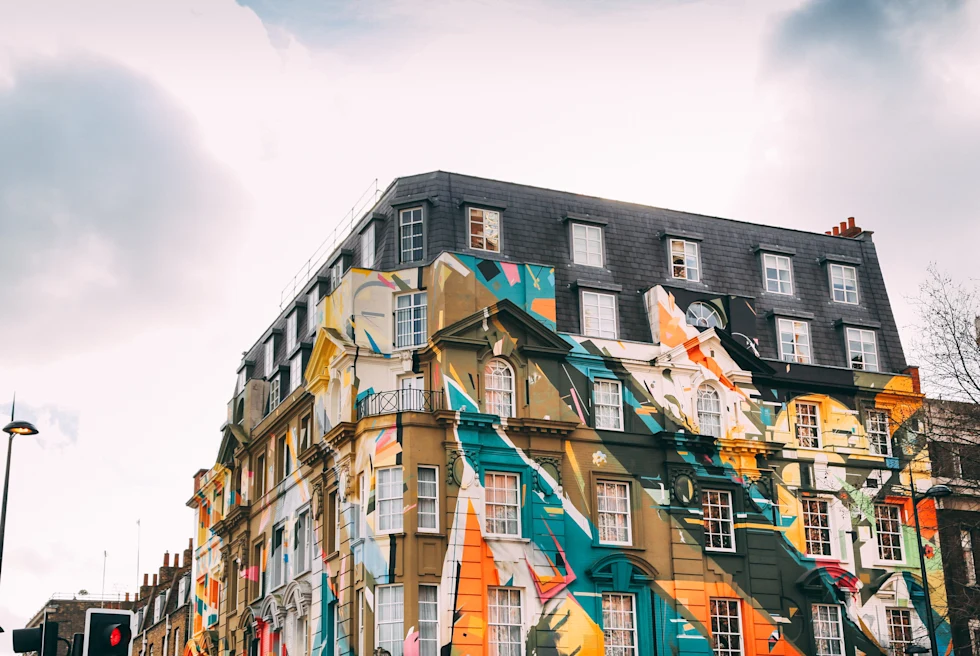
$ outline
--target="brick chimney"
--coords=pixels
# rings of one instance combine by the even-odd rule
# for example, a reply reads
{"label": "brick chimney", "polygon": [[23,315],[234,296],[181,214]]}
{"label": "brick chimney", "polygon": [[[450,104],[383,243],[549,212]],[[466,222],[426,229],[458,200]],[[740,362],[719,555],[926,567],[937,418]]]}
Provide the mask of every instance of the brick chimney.
{"label": "brick chimney", "polygon": [[141,587],[140,587],[138,599],[142,599],[146,597],[149,593],[151,589],[149,585],[149,574],[144,573],[143,583]]}
{"label": "brick chimney", "polygon": [[824,232],[826,235],[843,237],[848,238],[855,238],[864,232],[859,226],[855,225],[855,217],[850,217],[845,221],[840,222],[839,226],[835,226],[829,231]]}
{"label": "brick chimney", "polygon": [[192,555],[193,551],[193,538],[189,538],[188,542],[188,546],[184,553],[184,559],[185,565],[191,562]]}
{"label": "brick chimney", "polygon": [[174,557],[174,561],[173,565],[174,569],[179,569],[180,567],[179,563],[180,559],[180,554],[175,552]]}
{"label": "brick chimney", "polygon": [[170,560],[170,556],[169,552],[165,552],[163,560],[163,565],[159,570],[159,584],[162,586],[166,586],[172,581],[175,568],[169,565]]}

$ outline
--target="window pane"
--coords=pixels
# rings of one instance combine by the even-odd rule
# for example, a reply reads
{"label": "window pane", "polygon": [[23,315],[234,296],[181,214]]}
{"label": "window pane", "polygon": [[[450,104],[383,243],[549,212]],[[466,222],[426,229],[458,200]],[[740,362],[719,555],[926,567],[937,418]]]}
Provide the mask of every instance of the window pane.
{"label": "window pane", "polygon": [[633,594],[604,593],[602,597],[602,616],[605,650],[605,656],[635,656],[637,652],[637,624],[635,614],[635,600]]}
{"label": "window pane", "polygon": [[403,625],[404,615],[404,599],[403,588],[400,584],[390,586],[377,586],[376,593],[377,613],[376,617],[377,627],[377,646],[386,650],[394,656],[402,656],[403,651],[404,633]]}
{"label": "window pane", "polygon": [[818,406],[812,403],[797,402],[795,405],[796,415],[796,432],[799,445],[804,448],[820,448],[820,436]]}
{"label": "window pane", "polygon": [[438,656],[439,650],[438,621],[438,587],[430,585],[419,585],[419,612],[420,656]]}
{"label": "window pane", "polygon": [[629,487],[627,483],[612,482],[599,482],[597,486],[597,503],[599,540],[603,543],[622,544],[626,545],[631,544],[631,513],[629,493]]}
{"label": "window pane", "polygon": [[417,509],[419,529],[434,530],[438,529],[437,514],[438,492],[437,471],[434,467],[419,467],[418,472],[418,511]]}
{"label": "window pane", "polygon": [[730,493],[726,491],[720,491],[704,490],[703,495],[703,513],[705,544],[705,549],[712,549],[734,551],[734,527]]}
{"label": "window pane", "polygon": [[831,535],[829,523],[828,503],[821,500],[803,499],[804,526],[807,554],[817,556],[831,556]]}
{"label": "window pane", "polygon": [[704,384],[699,387],[697,395],[697,403],[698,419],[700,426],[700,434],[716,437],[722,437],[721,408],[720,397],[717,391],[709,385]]}
{"label": "window pane", "polygon": [[623,430],[622,411],[622,402],[621,385],[618,381],[596,380],[594,384],[594,399],[595,425],[596,429],[617,430]]}
{"label": "window pane", "polygon": [[488,534],[519,536],[520,532],[520,524],[519,477],[515,474],[498,473],[486,472],[485,477],[485,507],[487,530]]}
{"label": "window pane", "polygon": [[505,588],[488,588],[488,638],[489,652],[491,656],[524,656],[523,632],[521,614],[520,590]]}
{"label": "window pane", "polygon": [[714,653],[718,656],[742,656],[742,642],[739,600],[735,599],[710,599],[711,635]]}
{"label": "window pane", "polygon": [[484,369],[486,394],[486,412],[506,418],[514,416],[514,375],[509,365],[498,359],[492,359]]}

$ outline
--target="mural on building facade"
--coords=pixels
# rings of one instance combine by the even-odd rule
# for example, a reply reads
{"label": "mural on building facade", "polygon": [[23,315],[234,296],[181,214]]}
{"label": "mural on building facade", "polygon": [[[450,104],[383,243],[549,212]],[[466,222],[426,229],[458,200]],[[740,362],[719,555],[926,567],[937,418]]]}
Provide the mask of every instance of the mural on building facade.
{"label": "mural on building facade", "polygon": [[[356,653],[368,643],[412,656],[437,650],[444,656],[484,655],[489,634],[522,643],[539,656],[602,654],[610,640],[624,644],[623,654],[712,654],[712,639],[739,641],[742,654],[812,654],[815,613],[828,651],[842,638],[855,654],[884,654],[890,642],[889,620],[907,619],[910,632],[921,638],[925,613],[909,499],[895,491],[929,477],[923,438],[914,431],[921,402],[909,376],[845,370],[821,374],[797,365],[762,360],[753,352],[751,335],[689,325],[677,293],[658,285],[642,294],[653,338],[649,344],[557,333],[554,269],[444,253],[429,266],[389,273],[353,268],[317,308],[319,329],[304,379],[314,401],[317,436],[340,435],[344,424],[358,421],[355,441],[322,444],[336,489],[337,517],[316,510],[320,550],[313,573],[310,650],[319,655]],[[401,581],[409,568],[405,535],[415,536],[410,557],[439,561],[435,570],[419,572],[421,585],[432,585],[439,624],[403,621],[398,635],[360,636],[361,612],[377,617],[419,600],[407,589],[395,600],[386,586]],[[367,399],[397,387],[404,376],[418,376],[444,420],[423,429],[397,418],[361,412]],[[285,522],[285,544],[294,539],[293,519],[317,495],[298,462],[278,501],[261,511],[260,532]],[[418,466],[422,442],[435,444],[444,459],[424,462],[436,470],[436,529],[431,540],[415,531],[420,511]],[[396,295],[424,294],[424,343],[407,351],[396,346]],[[285,591],[251,607],[261,653],[279,656]],[[933,501],[919,504],[934,608],[944,608]],[[503,362],[512,380],[509,402],[515,417],[501,416],[488,406],[486,367]],[[726,318],[752,309],[749,300],[702,298]],[[940,651],[948,651],[949,626],[936,614]],[[268,558],[241,573],[246,578],[269,576]],[[621,407],[596,402],[599,388],[619,395]],[[625,491],[626,507],[610,511],[612,489]],[[869,409],[888,416],[869,431]],[[207,617],[210,599],[204,588],[197,605]],[[332,530],[339,532],[333,550],[325,547]],[[617,512],[625,522],[608,524]]]}

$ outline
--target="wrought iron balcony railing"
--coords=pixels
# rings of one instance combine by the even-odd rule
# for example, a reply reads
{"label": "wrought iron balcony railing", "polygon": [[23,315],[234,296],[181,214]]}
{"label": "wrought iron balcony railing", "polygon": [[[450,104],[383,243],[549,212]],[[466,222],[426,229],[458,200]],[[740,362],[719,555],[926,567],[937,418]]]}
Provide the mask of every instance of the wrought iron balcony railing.
{"label": "wrought iron balcony railing", "polygon": [[357,418],[400,412],[432,412],[443,409],[443,392],[408,389],[379,392],[367,395],[357,402]]}

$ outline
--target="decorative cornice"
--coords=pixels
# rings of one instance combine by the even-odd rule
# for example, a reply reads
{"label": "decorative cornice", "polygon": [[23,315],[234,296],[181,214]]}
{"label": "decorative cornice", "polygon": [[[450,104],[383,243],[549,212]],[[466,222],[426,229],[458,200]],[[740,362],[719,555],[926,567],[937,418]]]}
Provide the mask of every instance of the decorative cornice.
{"label": "decorative cornice", "polygon": [[227,538],[234,530],[248,519],[250,504],[246,503],[233,505],[225,514],[224,518],[214,524],[212,527],[213,532],[223,538]]}

